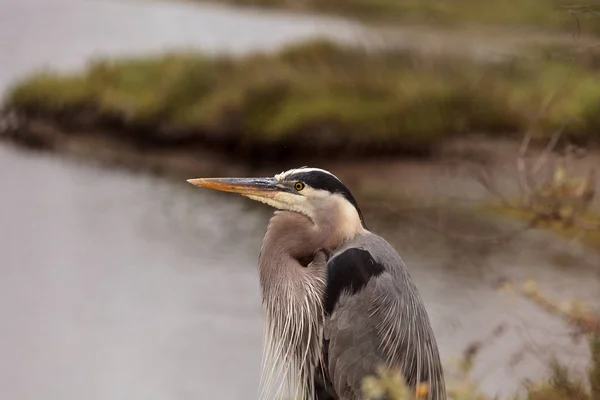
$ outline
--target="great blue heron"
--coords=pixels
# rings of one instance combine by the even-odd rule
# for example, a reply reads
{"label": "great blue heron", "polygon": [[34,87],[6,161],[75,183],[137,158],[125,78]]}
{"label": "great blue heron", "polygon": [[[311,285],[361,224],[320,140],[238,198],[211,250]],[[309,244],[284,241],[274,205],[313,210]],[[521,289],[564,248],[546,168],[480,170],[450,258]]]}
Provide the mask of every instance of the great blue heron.
{"label": "great blue heron", "polygon": [[302,167],[283,172],[271,178],[204,178],[187,180],[197,186],[240,194],[278,209],[270,221],[263,241],[258,264],[266,324],[260,399],[280,399],[286,387],[293,399],[312,400],[338,399],[347,400],[363,399],[361,382],[364,377],[375,374],[380,365],[399,369],[409,388],[416,390],[425,387],[423,399],[446,400],[446,392],[443,371],[436,342],[425,307],[401,257],[385,239],[367,230],[361,210],[350,191],[336,176],[322,169]]}

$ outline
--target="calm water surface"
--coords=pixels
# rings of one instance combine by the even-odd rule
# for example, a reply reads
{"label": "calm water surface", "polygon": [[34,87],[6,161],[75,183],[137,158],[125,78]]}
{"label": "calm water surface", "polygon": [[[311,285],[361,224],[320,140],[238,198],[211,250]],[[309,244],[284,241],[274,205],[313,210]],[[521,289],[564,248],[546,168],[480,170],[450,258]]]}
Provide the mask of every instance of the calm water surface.
{"label": "calm water surface", "polygon": [[32,70],[47,67],[66,69],[79,68],[95,56],[131,56],[165,50],[186,50],[201,49],[206,52],[225,52],[238,54],[256,50],[271,50],[291,41],[325,35],[344,40],[357,40],[362,30],[354,24],[328,18],[304,17],[291,14],[251,10],[235,10],[218,6],[195,4],[194,0],[187,2],[146,0],[0,0],[0,47],[1,51],[0,86],[3,90],[13,79],[21,77]]}
{"label": "calm water surface", "polygon": [[[5,145],[0,146],[0,342],[0,399],[89,400],[255,399],[260,358],[262,329],[256,264],[261,239],[271,211],[242,198],[199,190],[189,185],[117,170],[101,169],[53,156],[20,151]],[[489,338],[499,325],[505,333],[488,343],[477,362],[475,376],[489,394],[506,393],[518,387],[520,378],[541,376],[551,348],[575,368],[582,369],[587,354],[584,343],[573,347],[565,325],[517,297],[493,288],[504,277],[519,282],[533,276],[543,290],[560,300],[581,299],[599,307],[600,280],[598,255],[573,253],[567,245],[549,235],[534,232],[500,247],[454,240],[427,229],[416,211],[416,216],[384,222],[373,219],[370,225],[389,239],[404,256],[427,304],[445,361],[459,356],[472,341]],[[14,78],[39,67],[78,68],[95,55],[153,51],[172,46],[192,46],[212,51],[240,51],[278,46],[286,40],[326,32],[350,38],[356,31],[348,24],[312,19],[173,3],[47,0],[0,1],[0,44],[3,56],[0,66],[0,91]],[[467,218],[456,223],[475,223]]]}

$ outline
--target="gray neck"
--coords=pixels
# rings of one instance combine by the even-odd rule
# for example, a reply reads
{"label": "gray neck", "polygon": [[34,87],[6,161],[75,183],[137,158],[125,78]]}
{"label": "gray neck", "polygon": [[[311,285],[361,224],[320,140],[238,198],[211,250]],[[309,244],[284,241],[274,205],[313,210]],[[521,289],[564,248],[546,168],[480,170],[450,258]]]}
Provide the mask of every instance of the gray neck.
{"label": "gray neck", "polygon": [[[327,244],[312,221],[307,217],[297,213],[286,211],[276,213],[271,219],[263,243],[259,260],[260,281],[265,313],[265,344],[261,382],[261,398],[282,398],[280,382],[285,382],[284,386],[292,393],[285,393],[291,398],[311,400],[314,392],[314,370],[317,366],[321,350],[323,318],[323,299],[326,282],[326,266],[325,262],[305,267],[297,260],[313,257],[314,253]],[[281,367],[274,369],[275,364]]]}

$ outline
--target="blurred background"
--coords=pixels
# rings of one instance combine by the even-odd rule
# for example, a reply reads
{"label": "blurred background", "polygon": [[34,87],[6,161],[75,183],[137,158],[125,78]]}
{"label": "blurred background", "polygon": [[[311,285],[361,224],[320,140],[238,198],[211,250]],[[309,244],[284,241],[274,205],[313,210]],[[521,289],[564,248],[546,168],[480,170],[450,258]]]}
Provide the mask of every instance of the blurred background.
{"label": "blurred background", "polygon": [[239,0],[206,2],[198,0],[0,0],[0,93],[3,98],[0,131],[0,398],[14,400],[250,399],[256,397],[262,341],[262,321],[256,263],[271,209],[243,198],[194,188],[184,179],[207,176],[271,176],[283,170],[306,165],[328,169],[343,180],[361,203],[370,228],[390,241],[404,258],[425,302],[437,336],[452,399],[506,399],[517,393],[532,400],[555,399],[600,400],[600,207],[595,195],[600,154],[600,6],[592,0],[578,4],[547,0],[493,1],[453,0]]}

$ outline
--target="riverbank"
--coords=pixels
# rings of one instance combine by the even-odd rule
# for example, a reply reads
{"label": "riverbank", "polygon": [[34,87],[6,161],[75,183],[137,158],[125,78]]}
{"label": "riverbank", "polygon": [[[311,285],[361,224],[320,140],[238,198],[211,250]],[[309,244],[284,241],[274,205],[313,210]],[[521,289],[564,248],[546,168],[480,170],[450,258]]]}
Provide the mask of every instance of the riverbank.
{"label": "riverbank", "polygon": [[559,32],[572,31],[574,27],[574,15],[579,16],[581,28],[591,34],[600,35],[600,26],[594,22],[594,12],[600,11],[600,4],[594,1],[576,5],[562,1],[534,0],[513,0],[500,2],[490,1],[473,1],[469,0],[454,2],[450,5],[442,0],[431,0],[424,2],[413,0],[383,0],[379,1],[359,0],[348,1],[320,0],[212,0],[212,2],[244,6],[332,14],[368,22],[395,24],[427,24],[433,26],[458,27],[463,28],[469,26],[480,27],[495,27],[526,28]]}
{"label": "riverbank", "polygon": [[[433,55],[400,47],[368,48],[323,40],[316,40],[290,45],[277,52],[263,52],[240,56],[174,52],[156,56],[94,61],[82,72],[73,74],[37,73],[13,86],[6,100],[6,116],[0,126],[2,137],[26,147],[56,151],[96,162],[182,178],[197,176],[266,174],[299,165],[316,165],[333,170],[351,186],[363,204],[381,210],[396,205],[411,207],[410,202],[422,204],[423,198],[455,207],[463,201],[487,205],[499,202],[498,194],[480,183],[480,169],[493,171],[504,196],[518,199],[519,173],[515,168],[523,131],[532,134],[532,150],[547,140],[552,132],[563,131],[557,150],[573,143],[595,148],[600,138],[600,74],[593,60],[522,58],[516,61],[463,58],[449,52]],[[594,150],[588,159],[575,161],[574,173],[581,178],[600,158]],[[527,221],[532,212],[518,213],[489,206],[486,210]],[[586,244],[597,245],[599,235],[586,235]],[[402,184],[389,185],[401,176]],[[579,232],[564,231],[570,237]]]}
{"label": "riverbank", "polygon": [[163,148],[202,148],[247,162],[315,158],[357,158],[405,153],[430,154],[442,141],[472,132],[503,137],[520,137],[512,133],[535,129],[540,132],[551,132],[561,127],[567,136],[592,143],[600,138],[600,85],[599,72],[588,66],[558,60],[499,64],[483,63],[449,57],[421,57],[410,52],[391,49],[375,52],[359,47],[318,40],[290,46],[277,53],[259,53],[241,57],[178,53],[143,58],[92,62],[83,73],[67,75],[40,73],[16,84],[6,99],[6,107],[25,121],[35,121],[16,136],[42,139],[35,129],[42,122],[63,131],[95,131],[144,149]]}
{"label": "riverbank", "polygon": [[[387,163],[382,169],[396,172],[380,181],[372,178],[362,192],[394,199],[404,196],[391,193],[386,182],[402,174],[412,162],[433,167],[424,176],[447,175],[449,163],[460,169],[470,165],[470,183],[465,186],[464,177],[443,184],[445,196],[458,197],[467,193],[471,200],[482,201],[490,197],[474,177],[473,168],[509,169],[498,179],[512,182],[505,188],[507,195],[514,195],[518,172],[513,170],[523,131],[533,133],[534,142],[543,142],[558,128],[564,132],[558,148],[570,142],[595,145],[600,138],[600,84],[599,73],[592,64],[558,61],[478,62],[445,55],[437,57],[396,49],[369,51],[362,47],[317,40],[292,45],[276,53],[256,53],[241,57],[204,55],[197,53],[175,53],[152,57],[92,62],[85,71],[75,74],[39,73],[14,85],[5,102],[7,112],[0,127],[2,137],[27,147],[53,150],[96,161],[180,177],[223,174],[238,175],[308,164],[333,166],[338,170],[353,170],[347,177],[381,175],[368,166]],[[425,185],[421,171],[409,191],[422,192]],[[582,174],[590,165],[584,161],[575,171]],[[429,199],[434,193],[420,193]]]}
{"label": "riverbank", "polygon": [[[239,158],[202,146],[178,146],[142,147],[134,141],[125,139],[113,130],[104,131],[97,127],[80,127],[53,122],[43,117],[20,120],[16,117],[10,117],[14,126],[0,137],[17,145],[31,149],[56,152],[89,163],[150,173],[182,180],[200,176],[225,176],[272,175],[275,171],[305,165],[314,165],[331,170],[350,186],[365,208],[381,215],[396,215],[408,212],[415,207],[426,209],[463,208],[475,208],[525,221],[528,213],[504,210],[498,193],[517,202],[520,196],[517,157],[521,143],[509,138],[493,138],[477,135],[451,139],[438,146],[429,157],[400,155],[381,156],[369,159],[326,159],[308,155],[301,159]],[[591,149],[584,157],[577,157],[569,162],[569,176],[585,177],[594,166],[600,164],[600,152]],[[493,188],[484,186],[480,180],[483,171],[493,177]],[[543,149],[533,147],[529,152],[532,160],[541,155]],[[470,228],[464,234],[472,235]],[[592,207],[597,207],[597,200]]]}

